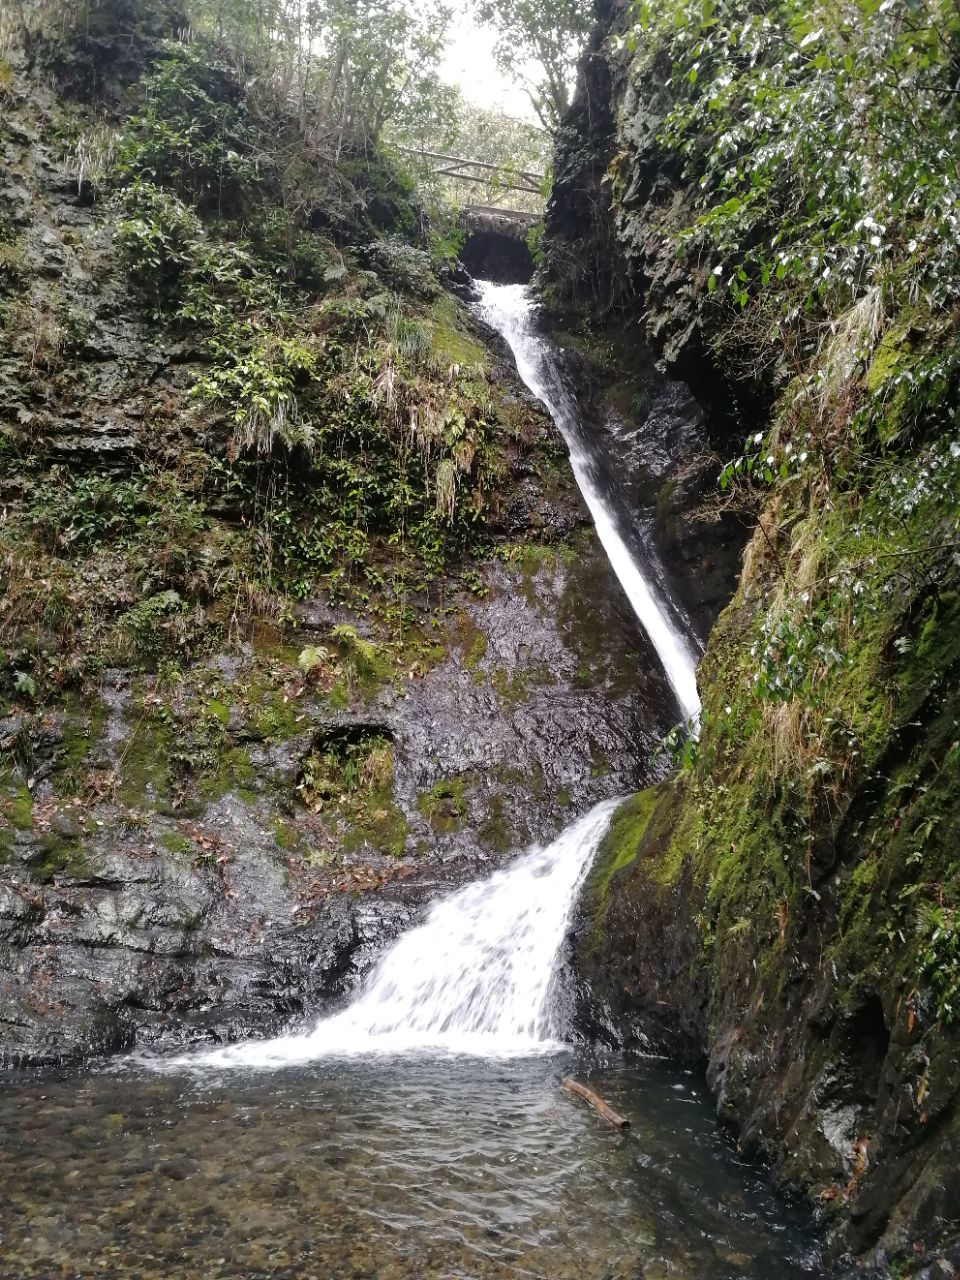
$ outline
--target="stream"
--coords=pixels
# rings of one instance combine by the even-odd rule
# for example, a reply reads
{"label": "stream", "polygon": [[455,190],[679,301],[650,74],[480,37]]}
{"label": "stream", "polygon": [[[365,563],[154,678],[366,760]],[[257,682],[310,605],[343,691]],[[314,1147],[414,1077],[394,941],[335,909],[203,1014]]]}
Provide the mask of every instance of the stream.
{"label": "stream", "polygon": [[[718,1127],[700,1076],[654,1058],[602,1059],[566,1043],[564,949],[571,911],[618,802],[607,800],[580,816],[548,846],[534,845],[498,870],[445,896],[388,948],[346,1008],[282,1036],[172,1057],[130,1057],[84,1078],[14,1083],[0,1102],[5,1191],[0,1208],[0,1278],[101,1276],[165,1280],[196,1277],[487,1280],[652,1280],[656,1277],[762,1280],[819,1274],[818,1255],[801,1221],[737,1155]],[[567,442],[575,474],[609,559],[666,672],[680,718],[695,729],[700,707],[695,675],[696,645],[664,590],[658,565],[623,522],[549,346],[535,331],[530,297],[522,287],[483,285],[482,314],[510,342],[524,381],[549,407]],[[567,1073],[583,1077],[633,1123],[629,1132],[614,1131],[559,1086]]]}

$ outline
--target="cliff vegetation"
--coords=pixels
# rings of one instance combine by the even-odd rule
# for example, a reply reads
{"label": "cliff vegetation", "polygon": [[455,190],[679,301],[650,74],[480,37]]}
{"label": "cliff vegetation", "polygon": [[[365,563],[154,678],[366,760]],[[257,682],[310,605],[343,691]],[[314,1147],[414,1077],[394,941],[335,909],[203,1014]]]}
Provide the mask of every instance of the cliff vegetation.
{"label": "cliff vegetation", "polygon": [[[960,25],[951,4],[675,2],[617,7],[582,67],[580,97],[606,100],[599,137],[562,140],[557,176],[610,211],[597,231],[551,210],[555,250],[546,274],[556,307],[570,309],[590,291],[570,249],[615,239],[618,288],[631,299],[644,335],[670,366],[704,390],[734,445],[719,478],[717,508],[742,510],[755,523],[736,596],[715,627],[699,672],[704,708],[699,736],[674,743],[677,771],[654,805],[647,797],[613,828],[581,943],[582,961],[605,997],[593,1018],[707,1058],[720,1109],[747,1147],[772,1159],[785,1181],[802,1187],[831,1227],[835,1250],[873,1257],[885,1274],[957,1234],[956,1165],[960,1140],[960,865],[958,861],[960,510],[958,211]],[[605,146],[606,173],[597,174],[595,145]]]}

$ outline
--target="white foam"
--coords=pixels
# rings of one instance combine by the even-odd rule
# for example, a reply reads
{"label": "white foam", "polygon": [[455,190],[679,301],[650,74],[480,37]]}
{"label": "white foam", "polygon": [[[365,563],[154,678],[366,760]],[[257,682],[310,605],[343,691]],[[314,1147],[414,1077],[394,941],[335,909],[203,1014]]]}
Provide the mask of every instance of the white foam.
{"label": "white foam", "polygon": [[155,1067],[275,1068],[333,1056],[345,1057],[429,1052],[503,1058],[544,1054],[562,1049],[562,1011],[557,1006],[555,976],[574,901],[618,802],[608,800],[595,807],[546,847],[533,847],[511,865],[432,904],[423,923],[402,935],[384,955],[357,998],[342,1012],[320,1021],[309,1031],[151,1063]]}

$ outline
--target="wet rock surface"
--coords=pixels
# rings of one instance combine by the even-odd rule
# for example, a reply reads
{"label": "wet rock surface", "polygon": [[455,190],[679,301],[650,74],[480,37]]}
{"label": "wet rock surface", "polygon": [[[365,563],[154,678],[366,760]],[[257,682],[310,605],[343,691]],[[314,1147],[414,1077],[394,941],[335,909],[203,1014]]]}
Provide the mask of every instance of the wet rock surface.
{"label": "wet rock surface", "polygon": [[545,313],[544,327],[556,329],[555,336],[565,355],[568,380],[577,390],[583,413],[583,428],[614,509],[623,513],[623,530],[638,557],[659,578],[664,596],[681,610],[688,625],[704,643],[720,612],[733,597],[751,521],[741,512],[725,509],[719,498],[720,456],[716,453],[718,426],[685,383],[663,375],[643,341],[614,325],[596,335],[557,327],[557,316]]}
{"label": "wet rock surface", "polygon": [[[333,1006],[353,988],[379,952],[431,898],[535,840],[545,840],[600,798],[625,794],[646,779],[641,765],[674,717],[671,695],[605,561],[591,537],[582,536],[576,554],[541,553],[524,566],[492,566],[485,574],[484,599],[462,598],[452,612],[439,663],[378,693],[364,706],[338,713],[295,685],[283,731],[271,727],[268,705],[251,718],[234,709],[235,730],[220,745],[221,773],[211,782],[216,799],[173,787],[162,757],[169,749],[123,671],[105,678],[97,726],[84,713],[10,718],[3,723],[4,744],[28,774],[30,821],[12,832],[0,882],[0,1051],[5,1066],[45,1067],[130,1048],[267,1034]],[[376,851],[377,833],[362,828],[349,854],[296,793],[303,760],[317,741],[359,730],[385,735],[393,743],[395,803],[402,812],[400,844],[392,855]],[[232,702],[254,657],[221,655],[204,664],[224,707]],[[104,778],[102,793],[63,796],[66,756],[80,737],[87,776]]]}

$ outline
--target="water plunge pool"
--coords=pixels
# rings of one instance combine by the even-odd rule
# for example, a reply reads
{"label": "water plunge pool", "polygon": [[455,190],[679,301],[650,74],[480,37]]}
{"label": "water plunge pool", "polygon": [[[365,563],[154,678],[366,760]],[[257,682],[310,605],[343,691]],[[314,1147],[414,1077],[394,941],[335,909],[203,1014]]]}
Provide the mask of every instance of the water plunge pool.
{"label": "water plunge pool", "polygon": [[[697,1076],[652,1059],[599,1064],[565,1054],[505,1062],[462,1057],[329,1060],[276,1072],[158,1075],[123,1066],[105,1074],[8,1086],[0,1103],[5,1185],[0,1215],[0,1278],[123,1277],[127,1280],[333,1280],[405,1280],[409,1277],[472,1280],[769,1280],[821,1274],[815,1250],[800,1224],[755,1171],[740,1162],[716,1126],[711,1105]],[[632,1132],[620,1135],[560,1088],[561,1077],[572,1072],[587,1080],[633,1122]]]}

